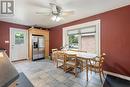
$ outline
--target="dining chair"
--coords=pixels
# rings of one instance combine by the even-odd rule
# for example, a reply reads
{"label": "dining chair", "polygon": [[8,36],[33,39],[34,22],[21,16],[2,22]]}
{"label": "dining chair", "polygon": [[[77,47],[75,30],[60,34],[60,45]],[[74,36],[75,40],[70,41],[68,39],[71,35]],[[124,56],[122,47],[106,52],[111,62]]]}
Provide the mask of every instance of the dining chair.
{"label": "dining chair", "polygon": [[57,68],[61,68],[65,70],[65,66],[64,68],[65,62],[65,53],[61,51],[57,51],[56,56],[57,54],[56,63]]}
{"label": "dining chair", "polygon": [[92,74],[92,71],[96,73],[99,73],[100,79],[102,83],[103,81],[102,80],[102,76],[105,77],[103,70],[103,68],[104,56],[107,54],[103,53],[102,55],[96,58],[90,59],[87,65],[88,69],[90,69],[90,70]]}
{"label": "dining chair", "polygon": [[56,64],[56,60],[58,57],[58,51],[56,51],[52,53],[51,58],[52,56],[52,62],[53,60],[54,64]]}
{"label": "dining chair", "polygon": [[54,62],[55,62],[56,57],[56,53],[53,52],[58,51],[58,49],[56,47],[55,49],[51,49],[51,57]]}
{"label": "dining chair", "polygon": [[75,76],[76,77],[77,77],[77,73],[78,75],[77,70],[77,65],[78,67],[77,62],[77,58],[76,54],[66,54],[65,57],[65,72],[69,72],[72,71],[71,74],[72,72]]}

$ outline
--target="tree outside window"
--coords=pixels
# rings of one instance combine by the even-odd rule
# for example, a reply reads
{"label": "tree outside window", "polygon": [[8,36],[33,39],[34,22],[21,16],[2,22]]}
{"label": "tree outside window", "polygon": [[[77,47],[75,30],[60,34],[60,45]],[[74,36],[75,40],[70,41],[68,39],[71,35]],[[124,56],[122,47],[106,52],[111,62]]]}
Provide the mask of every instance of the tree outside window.
{"label": "tree outside window", "polygon": [[69,35],[69,48],[72,49],[78,49],[79,48],[78,45],[78,36],[76,35]]}

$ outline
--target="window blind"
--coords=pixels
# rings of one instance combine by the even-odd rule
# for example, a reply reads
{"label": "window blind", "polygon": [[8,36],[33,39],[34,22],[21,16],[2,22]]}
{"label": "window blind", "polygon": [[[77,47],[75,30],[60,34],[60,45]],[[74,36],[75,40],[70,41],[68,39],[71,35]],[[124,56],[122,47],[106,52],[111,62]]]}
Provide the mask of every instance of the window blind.
{"label": "window blind", "polygon": [[68,35],[72,35],[79,34],[79,30],[70,30],[67,32]]}
{"label": "window blind", "polygon": [[96,33],[96,26],[92,26],[88,27],[80,29],[80,33],[82,34],[89,33]]}

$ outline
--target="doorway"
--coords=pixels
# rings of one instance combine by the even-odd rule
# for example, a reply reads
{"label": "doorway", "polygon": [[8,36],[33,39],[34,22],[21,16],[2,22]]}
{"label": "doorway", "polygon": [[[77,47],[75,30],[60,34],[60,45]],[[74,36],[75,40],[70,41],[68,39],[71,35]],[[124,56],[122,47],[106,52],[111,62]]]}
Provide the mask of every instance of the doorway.
{"label": "doorway", "polygon": [[28,31],[24,29],[10,28],[10,57],[11,61],[15,61],[19,60],[28,59]]}

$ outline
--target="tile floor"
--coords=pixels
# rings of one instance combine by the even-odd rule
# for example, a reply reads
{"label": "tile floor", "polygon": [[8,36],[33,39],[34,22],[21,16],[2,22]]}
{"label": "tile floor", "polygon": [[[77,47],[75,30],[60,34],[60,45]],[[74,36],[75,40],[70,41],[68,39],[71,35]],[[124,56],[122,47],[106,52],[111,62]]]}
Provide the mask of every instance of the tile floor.
{"label": "tile floor", "polygon": [[62,69],[58,68],[57,69],[55,65],[52,61],[46,60],[38,60],[40,61],[35,61],[33,62],[29,61],[25,61],[15,62],[13,63],[16,68],[18,71],[19,72],[23,72],[31,82],[34,86],[35,87],[103,87],[103,84],[100,82],[99,75],[94,73],[91,75],[89,71],[89,81],[86,81],[86,75],[85,71],[79,74],[79,76],[75,78],[75,76],[69,73],[65,73]]}

